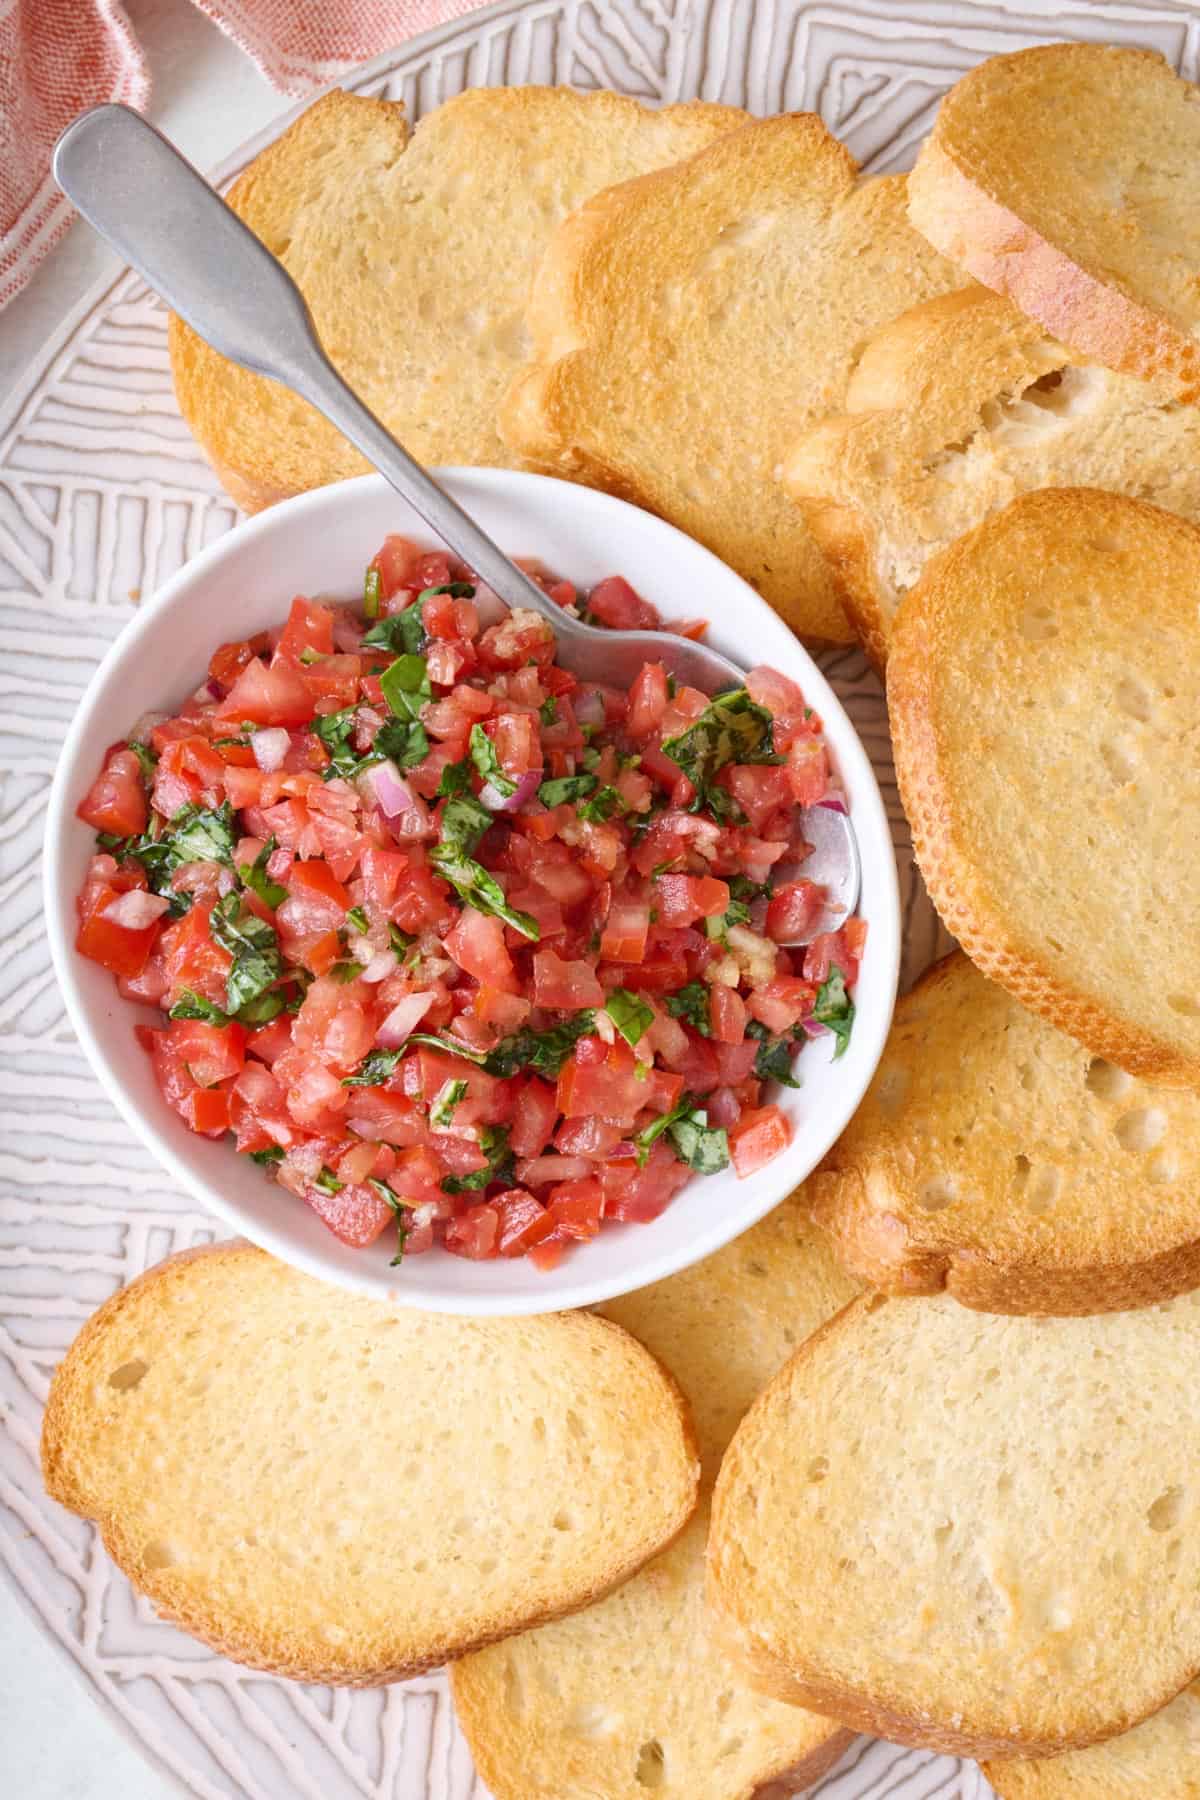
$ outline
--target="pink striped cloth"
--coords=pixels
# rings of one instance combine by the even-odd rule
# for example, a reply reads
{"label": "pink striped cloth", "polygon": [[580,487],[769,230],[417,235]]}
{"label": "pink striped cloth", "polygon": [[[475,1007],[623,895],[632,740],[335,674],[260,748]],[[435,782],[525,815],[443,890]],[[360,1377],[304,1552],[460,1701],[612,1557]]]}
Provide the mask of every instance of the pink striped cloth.
{"label": "pink striped cloth", "polygon": [[[49,156],[56,137],[76,114],[94,104],[115,100],[144,109],[151,85],[141,49],[120,0],[0,0],[0,308],[20,290],[40,261],[66,230],[74,214],[49,175]],[[304,96],[356,65],[420,31],[475,10],[481,0],[193,0],[257,65],[269,83],[287,95]]]}

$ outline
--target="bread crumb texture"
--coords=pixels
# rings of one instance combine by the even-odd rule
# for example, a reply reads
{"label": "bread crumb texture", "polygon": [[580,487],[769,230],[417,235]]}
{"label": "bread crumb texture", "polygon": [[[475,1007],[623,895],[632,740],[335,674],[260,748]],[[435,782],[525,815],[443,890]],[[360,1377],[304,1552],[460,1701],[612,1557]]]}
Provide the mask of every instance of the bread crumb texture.
{"label": "bread crumb texture", "polygon": [[934,559],[898,613],[888,671],[888,702],[898,778],[919,865],[940,916],[983,972],[1116,1067],[1174,1087],[1200,1084],[1200,938],[1194,930],[1194,893],[1200,879],[1200,842],[1190,824],[1200,795],[1200,527],[1148,504],[1089,489],[1049,489],[1017,500]]}
{"label": "bread crumb texture", "polygon": [[676,1386],[641,1346],[611,1324],[582,1313],[474,1321],[403,1309],[313,1281],[247,1245],[231,1244],[163,1263],[106,1303],[81,1332],[55,1376],[43,1429],[43,1468],[50,1495],[98,1523],[111,1556],[163,1614],[234,1659],[306,1680],[358,1685],[399,1678],[510,1631],[584,1603],[626,1577],[677,1534],[694,1508],[698,1468],[690,1422]]}
{"label": "bread crumb texture", "polygon": [[811,1339],[760,1397],[735,1434],[716,1486],[709,1551],[709,1590],[718,1626],[768,1690],[895,1740],[971,1755],[1045,1757],[1123,1732],[1173,1699],[1200,1671],[1200,1618],[1193,1603],[1200,1563],[1196,1518],[1200,1420],[1193,1369],[1200,1339],[1200,1296],[1190,1295],[1146,1309],[1093,1319],[1002,1318],[970,1312],[945,1296],[917,1301],[860,1298]]}
{"label": "bread crumb texture", "polygon": [[[680,1540],[609,1597],[583,1612],[465,1658],[451,1670],[455,1705],[483,1778],[498,1800],[644,1800],[648,1790],[674,1800],[750,1800],[763,1783],[793,1772],[796,1789],[816,1781],[847,1744],[849,1735],[832,1721],[756,1694],[707,1636],[703,1604],[703,1568],[709,1509],[704,1501]],[[692,1269],[605,1305],[604,1314],[638,1337],[675,1373],[693,1405],[706,1474],[714,1476],[727,1440],[756,1393],[807,1334],[857,1292],[808,1219],[803,1189],[747,1234]]]}
{"label": "bread crumb texture", "polygon": [[1041,1762],[1011,1761],[985,1764],[985,1773],[1001,1800],[1200,1800],[1200,1686],[1193,1684],[1161,1711],[1133,1729],[1101,1745]]}
{"label": "bread crumb texture", "polygon": [[[514,464],[495,429],[495,410],[511,376],[530,353],[523,312],[533,271],[555,224],[598,189],[688,155],[745,118],[738,110],[695,101],[654,111],[609,91],[584,95],[567,88],[470,88],[425,116],[410,136],[402,105],[334,91],[316,102],[234,182],[229,198],[236,211],[284,264],[303,292],[331,361],[422,464]],[[234,499],[251,513],[291,494],[364,472],[368,465],[331,424],[288,390],[224,361],[177,319],[171,320],[171,357],[179,408]]]}

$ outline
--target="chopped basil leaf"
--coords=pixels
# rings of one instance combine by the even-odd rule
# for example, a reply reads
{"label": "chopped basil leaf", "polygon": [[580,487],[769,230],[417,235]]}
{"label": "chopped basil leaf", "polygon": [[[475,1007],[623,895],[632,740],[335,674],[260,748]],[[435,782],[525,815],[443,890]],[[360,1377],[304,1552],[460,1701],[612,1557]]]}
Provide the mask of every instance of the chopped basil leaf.
{"label": "chopped basil leaf", "polygon": [[689,983],[675,993],[665,996],[664,1004],[671,1016],[686,1021],[703,1036],[711,1036],[709,1007],[710,1003],[709,988],[698,980]]}
{"label": "chopped basil leaf", "polygon": [[240,735],[236,736],[223,736],[212,740],[213,747],[232,746],[251,748],[251,738],[247,735]]}
{"label": "chopped basil leaf", "polygon": [[732,899],[723,914],[706,917],[703,922],[705,933],[710,941],[723,941],[731,926],[748,923],[750,915],[748,907],[740,900]]}
{"label": "chopped basil leaf", "polygon": [[340,1192],[345,1184],[338,1179],[328,1167],[323,1166],[319,1173],[314,1179],[312,1185],[321,1191],[331,1195]]}
{"label": "chopped basil leaf", "polygon": [[[529,915],[509,906],[502,887],[486,869],[464,852],[460,846],[442,841],[430,853],[430,860],[442,875],[455,889],[463,901],[486,914],[498,917],[532,942],[540,940],[540,928],[536,920]],[[450,806],[462,806],[463,801],[454,801]]]}
{"label": "chopped basil leaf", "polygon": [[592,793],[597,785],[597,778],[590,773],[570,776],[552,778],[541,783],[538,790],[538,798],[547,808],[575,802]]}
{"label": "chopped basil leaf", "polygon": [[421,706],[433,698],[426,661],[423,657],[412,653],[399,655],[380,675],[380,685],[384,698],[396,718],[418,720]]}
{"label": "chopped basil leaf", "polygon": [[542,726],[549,726],[555,723],[558,717],[558,709],[557,698],[551,694],[539,707],[539,718]]}
{"label": "chopped basil leaf", "polygon": [[595,795],[581,803],[578,808],[578,816],[583,821],[597,823],[607,821],[617,809],[623,809],[623,804],[618,789],[606,784]]}
{"label": "chopped basil leaf", "polygon": [[798,1088],[802,1085],[793,1073],[793,1060],[797,1050],[796,1040],[792,1038],[772,1038],[768,1030],[757,1021],[749,1021],[746,1028],[747,1034],[760,1040],[753,1073],[759,1080],[774,1080],[788,1087]]}
{"label": "chopped basil leaf", "polygon": [[210,929],[213,939],[234,957],[226,979],[228,1011],[235,1013],[274,984],[281,972],[281,958],[275,931],[267,923],[243,908],[241,896],[233,892],[216,903],[210,917]]}
{"label": "chopped basil leaf", "polygon": [[361,974],[363,965],[354,960],[340,960],[331,966],[327,972],[332,979],[341,985],[345,985],[354,980]]}
{"label": "chopped basil leaf", "polygon": [[473,1050],[460,1040],[448,1033],[411,1032],[406,1042],[406,1046],[425,1045],[460,1057],[480,1067],[484,1066],[487,1060],[487,1053]]}
{"label": "chopped basil leaf", "polygon": [[137,759],[144,779],[149,783],[152,779],[157,766],[158,758],[149,745],[143,742],[136,742],[131,740],[127,745]]}
{"label": "chopped basil leaf", "polygon": [[396,1193],[386,1181],[373,1177],[368,1177],[369,1184],[392,1210],[396,1217],[397,1233],[397,1244],[396,1253],[390,1261],[389,1266],[394,1267],[402,1264],[408,1232],[405,1210],[411,1203]]}
{"label": "chopped basil leaf", "polygon": [[481,1191],[494,1182],[510,1183],[514,1176],[508,1129],[503,1126],[485,1126],[480,1129],[479,1148],[488,1159],[487,1167],[464,1176],[444,1178],[441,1184],[443,1192],[450,1194]]}
{"label": "chopped basil leaf", "polygon": [[451,1079],[443,1083],[430,1108],[429,1117],[430,1126],[434,1131],[447,1129],[452,1122],[455,1110],[467,1094],[468,1082],[464,1079]]}
{"label": "chopped basil leaf", "polygon": [[855,1003],[846,990],[845,977],[840,968],[833,965],[826,980],[819,989],[813,1009],[813,1017],[833,1033],[838,1043],[833,1055],[835,1060],[843,1054],[848,1046],[855,1016]]}
{"label": "chopped basil leaf", "polygon": [[635,1046],[653,1023],[655,1015],[652,1008],[635,994],[619,986],[610,993],[605,1005],[605,1010],[618,1031],[630,1046]]}
{"label": "chopped basil leaf", "polygon": [[311,728],[328,750],[331,760],[326,776],[331,779],[331,772],[348,778],[357,772],[361,759],[349,741],[355,726],[357,707],[349,706],[313,720]]}
{"label": "chopped basil leaf", "polygon": [[416,766],[429,754],[429,741],[425,728],[417,719],[407,720],[393,719],[384,722],[378,729],[371,748],[361,766],[368,766],[373,761],[386,757],[402,770]]}
{"label": "chopped basil leaf", "polygon": [[404,1054],[403,1047],[393,1050],[378,1048],[370,1051],[354,1075],[343,1078],[341,1085],[349,1087],[372,1087],[381,1085],[391,1078]]}
{"label": "chopped basil leaf", "polygon": [[637,1161],[640,1166],[644,1166],[654,1142],[676,1122],[691,1111],[695,1103],[693,1095],[685,1093],[675,1107],[657,1117],[633,1139],[637,1149]]}
{"label": "chopped basil leaf", "polygon": [[481,1060],[486,1073],[503,1078],[510,1077],[525,1067],[547,1076],[556,1077],[579,1039],[594,1030],[594,1012],[590,1009],[584,1009],[562,1024],[540,1032],[525,1028],[504,1040]]}
{"label": "chopped basil leaf", "polygon": [[254,891],[272,910],[276,909],[287,896],[286,888],[269,877],[267,873],[267,863],[277,847],[277,839],[273,834],[265,843],[252,864],[243,864],[238,866],[237,872],[243,884]]}
{"label": "chopped basil leaf", "polygon": [[219,1027],[227,1025],[230,1019],[227,1013],[203,996],[188,988],[183,988],[178,999],[170,1009],[169,1016],[172,1020],[200,1020]]}
{"label": "chopped basil leaf", "polygon": [[423,614],[423,604],[426,596],[423,594],[401,611],[381,619],[367,631],[362,641],[364,648],[382,648],[394,654],[417,654],[422,648],[426,639]]}
{"label": "chopped basil leaf", "polygon": [[365,911],[360,907],[354,907],[346,914],[346,925],[359,934],[365,934],[369,928],[369,922]]}
{"label": "chopped basil leaf", "polygon": [[504,770],[499,761],[494,745],[479,723],[472,725],[469,740],[470,758],[483,781],[490,784],[501,796],[507,797],[515,793],[518,784]]}
{"label": "chopped basil leaf", "polygon": [[471,764],[469,760],[465,758],[459,761],[445,765],[442,771],[437,792],[439,797],[453,798],[469,792]]}
{"label": "chopped basil leaf", "polygon": [[363,609],[365,618],[374,619],[379,616],[381,601],[381,579],[379,569],[373,565],[367,568],[364,578]]}
{"label": "chopped basil leaf", "polygon": [[745,875],[737,874],[726,878],[732,897],[740,902],[749,902],[756,899],[769,896],[773,885],[769,882],[756,883]]}
{"label": "chopped basil leaf", "polygon": [[662,742],[663,752],[680,767],[695,787],[694,811],[707,806],[719,823],[745,823],[745,816],[726,789],[714,785],[718,772],[730,763],[779,763],[785,760],[773,751],[772,714],[752,700],[744,687],[715,697],[701,715],[684,732]]}
{"label": "chopped basil leaf", "polygon": [[281,1163],[285,1154],[280,1146],[271,1146],[263,1149],[248,1152],[250,1159],[261,1166],[271,1166]]}
{"label": "chopped basil leaf", "polygon": [[325,659],[325,653],[318,652],[310,646],[306,646],[301,650],[298,660],[302,666],[310,667]]}
{"label": "chopped basil leaf", "polygon": [[726,1129],[708,1127],[706,1110],[696,1109],[674,1121],[668,1129],[678,1156],[698,1174],[709,1174],[717,1172],[729,1166],[730,1156]]}
{"label": "chopped basil leaf", "polygon": [[204,810],[188,805],[174,815],[169,823],[170,839],[173,851],[179,863],[194,861],[217,861],[232,866],[234,841],[232,808],[227,800],[216,810]]}
{"label": "chopped basil leaf", "polygon": [[242,1006],[237,1014],[238,1021],[247,1025],[258,1026],[266,1024],[278,1016],[285,1008],[285,998],[274,988],[265,991]]}
{"label": "chopped basil leaf", "polygon": [[[600,751],[588,745],[579,755],[579,760],[585,769],[591,772],[600,764]],[[581,727],[584,737],[588,737],[599,728],[591,725]]]}
{"label": "chopped basil leaf", "polygon": [[441,845],[455,850],[468,857],[475,848],[484,834],[494,821],[491,813],[474,795],[464,794],[449,800],[443,810],[441,825]]}
{"label": "chopped basil leaf", "polygon": [[389,923],[388,929],[390,947],[399,954],[408,951],[416,940],[393,923]]}

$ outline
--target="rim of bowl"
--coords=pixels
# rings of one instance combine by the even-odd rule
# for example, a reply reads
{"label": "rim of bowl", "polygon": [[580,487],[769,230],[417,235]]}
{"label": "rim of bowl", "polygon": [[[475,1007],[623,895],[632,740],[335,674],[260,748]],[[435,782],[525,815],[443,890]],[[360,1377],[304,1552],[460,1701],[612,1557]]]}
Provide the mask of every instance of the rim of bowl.
{"label": "rim of bowl", "polygon": [[713,553],[665,520],[608,493],[535,472],[448,465],[429,471],[452,488],[459,483],[502,494],[513,488],[545,488],[564,507],[612,513],[616,522],[629,514],[661,536],[667,551],[675,540],[712,565],[715,579],[741,588],[746,603],[790,636],[806,693],[819,690],[824,731],[840,771],[853,776],[856,795],[853,816],[864,866],[874,870],[882,889],[870,918],[870,960],[886,985],[875,1038],[857,1076],[838,1089],[838,1104],[796,1130],[792,1145],[806,1146],[802,1160],[786,1151],[746,1183],[746,1201],[656,1256],[634,1257],[627,1274],[604,1277],[586,1275],[586,1243],[576,1257],[543,1274],[547,1296],[454,1293],[436,1275],[447,1252],[437,1249],[406,1266],[402,1284],[375,1269],[365,1252],[363,1272],[334,1266],[269,1223],[247,1217],[245,1211],[185,1164],[167,1133],[141,1111],[109,1062],[93,1026],[76,971],[74,892],[64,901],[63,857],[81,784],[80,749],[102,690],[119,667],[133,660],[197,580],[225,562],[235,564],[245,544],[288,529],[308,515],[333,512],[368,489],[391,492],[383,476],[371,473],[296,495],[238,523],[179,568],[124,626],[90,677],[64,738],[51,788],[43,844],[43,897],[53,967],[71,1023],[98,1080],[122,1117],[167,1173],[217,1219],[290,1265],[316,1278],[413,1308],[462,1315],[526,1315],[598,1304],[679,1272],[710,1255],[754,1225],[807,1179],[850,1120],[871,1081],[886,1042],[898,985],[901,951],[900,897],[890,828],[872,764],[852,720],[814,658],[762,597]]}

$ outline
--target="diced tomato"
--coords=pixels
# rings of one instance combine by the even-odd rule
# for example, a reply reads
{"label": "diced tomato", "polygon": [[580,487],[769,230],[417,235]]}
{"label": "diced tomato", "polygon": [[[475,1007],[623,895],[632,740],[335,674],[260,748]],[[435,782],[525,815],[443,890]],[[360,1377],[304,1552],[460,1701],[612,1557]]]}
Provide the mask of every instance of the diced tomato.
{"label": "diced tomato", "polygon": [[600,954],[606,961],[640,963],[645,955],[650,918],[650,908],[647,903],[633,900],[617,900],[612,903],[601,937]]}
{"label": "diced tomato", "polygon": [[554,1136],[555,1148],[563,1154],[604,1160],[621,1143],[626,1134],[624,1128],[615,1121],[590,1115],[565,1120]]}
{"label": "diced tomato", "polygon": [[737,1124],[728,1130],[730,1153],[737,1177],[744,1179],[775,1158],[791,1141],[791,1128],[778,1106],[770,1106],[743,1112]]}
{"label": "diced tomato", "polygon": [[213,941],[210,928],[211,906],[198,900],[181,919],[167,926],[162,935],[162,949],[173,1002],[185,987],[219,1006],[225,1005],[227,976],[232,964],[231,954]]}
{"label": "diced tomato", "polygon": [[276,661],[269,667],[257,658],[245,666],[238,676],[230,692],[217,710],[217,718],[234,721],[249,720],[260,726],[289,726],[303,724],[312,716],[313,702],[309,689],[296,666],[285,660]]}
{"label": "diced tomato", "polygon": [[710,1016],[712,1035],[717,1041],[727,1044],[740,1044],[745,1036],[746,1004],[736,990],[719,984],[710,989]]}
{"label": "diced tomato", "polygon": [[748,1001],[748,1009],[751,1015],[776,1033],[786,1032],[811,1013],[816,991],[811,981],[789,976],[776,976],[762,986],[754,990]]}
{"label": "diced tomato", "polygon": [[112,881],[91,879],[80,898],[80,920],[76,940],[77,951],[122,978],[130,981],[142,973],[162,932],[162,915],[147,916],[145,924],[123,922],[122,912],[113,913],[113,909],[126,893],[142,893],[143,889],[134,884],[112,865]]}
{"label": "diced tomato", "polygon": [[803,735],[794,739],[788,751],[787,776],[795,803],[801,807],[815,805],[826,796],[829,786],[829,767],[827,751],[821,739]]}
{"label": "diced tomato", "polygon": [[498,1206],[486,1202],[470,1207],[447,1223],[444,1240],[445,1248],[452,1253],[477,1260],[493,1257],[499,1253],[499,1236],[502,1216]]}
{"label": "diced tomato", "polygon": [[557,1227],[573,1238],[584,1241],[595,1237],[599,1231],[603,1208],[603,1193],[600,1182],[593,1178],[582,1178],[565,1182],[549,1189],[548,1205]]}
{"label": "diced tomato", "polygon": [[645,1223],[659,1216],[691,1176],[687,1165],[679,1161],[660,1138],[654,1145],[644,1167],[640,1168],[634,1159],[614,1159],[599,1166],[598,1177],[604,1194],[604,1213],[606,1218],[620,1221]]}
{"label": "diced tomato", "polygon": [[777,766],[730,765],[722,774],[721,782],[747,817],[751,830],[761,835],[768,824],[782,809],[791,809],[794,803],[787,769]]}
{"label": "diced tomato", "polygon": [[148,821],[148,805],[140,765],[132,750],[119,749],[109,755],[104,768],[77,809],[77,816],[97,831],[124,837],[143,833]]}
{"label": "diced tomato", "polygon": [[467,1125],[504,1123],[510,1118],[515,1102],[514,1092],[506,1081],[488,1074],[468,1061],[422,1045],[418,1053],[420,1093],[427,1107],[447,1082],[465,1080],[468,1092],[455,1108],[454,1121],[457,1130]]}
{"label": "diced tomato", "polygon": [[334,1194],[312,1185],[305,1188],[303,1198],[326,1226],[343,1242],[353,1247],[362,1248],[374,1242],[395,1218],[392,1208],[370,1184],[347,1184]]}
{"label": "diced tomato", "polygon": [[655,886],[660,924],[669,927],[687,927],[699,919],[723,914],[729,906],[730,894],[728,884],[711,877],[669,873],[658,876]]}
{"label": "diced tomato", "polygon": [[381,596],[386,601],[401,589],[409,586],[415,591],[420,583],[420,566],[426,554],[408,539],[398,534],[389,534],[369,566],[379,573]]}
{"label": "diced tomato", "polygon": [[533,996],[535,1004],[553,1009],[574,1010],[604,1005],[605,994],[590,963],[580,959],[564,961],[551,948],[537,950],[533,957]]}
{"label": "diced tomato", "polygon": [[461,969],[493,989],[512,994],[517,993],[518,983],[516,969],[505,945],[504,926],[499,919],[479,912],[471,906],[465,906],[461,911],[454,927],[444,940],[446,949]]}
{"label": "diced tomato", "polygon": [[221,645],[213,655],[208,666],[208,676],[223,691],[232,686],[238,674],[251,661],[267,649],[267,633],[262,633],[249,640],[238,640]]}
{"label": "diced tomato", "polygon": [[277,648],[277,654],[297,662],[305,651],[324,656],[330,655],[334,652],[333,629],[333,615],[329,608],[299,595],[292,602],[287,622]]}
{"label": "diced tomato", "polygon": [[169,820],[183,807],[190,804],[212,807],[219,803],[225,791],[226,764],[204,737],[198,735],[175,740],[163,748],[155,771],[152,794],[155,808]]}
{"label": "diced tomato", "polygon": [[536,716],[528,713],[501,712],[496,718],[489,731],[502,767],[509,776],[517,778],[531,769],[541,770],[543,760]]}
{"label": "diced tomato", "polygon": [[813,927],[820,917],[825,905],[825,892],[819,885],[807,880],[800,879],[783,884],[774,890],[767,910],[765,930],[768,936],[780,944],[795,944],[803,942],[811,935]]}
{"label": "diced tomato", "polygon": [[500,1212],[500,1222],[497,1249],[501,1256],[512,1257],[524,1254],[554,1230],[556,1221],[542,1204],[524,1189],[516,1188],[501,1193],[494,1203]]}
{"label": "diced tomato", "polygon": [[559,1110],[555,1088],[534,1075],[529,1075],[515,1100],[510,1136],[510,1146],[514,1154],[522,1158],[537,1157],[551,1139]]}
{"label": "diced tomato", "polygon": [[334,917],[333,922],[338,923],[341,917],[352,907],[351,897],[344,885],[335,876],[325,861],[314,859],[294,862],[290,871],[288,885],[293,894],[302,896],[308,901],[319,900]]}
{"label": "diced tomato", "polygon": [[852,919],[836,932],[821,934],[814,938],[805,951],[803,962],[803,973],[805,980],[818,986],[824,983],[834,966],[840,969],[848,985],[852,985],[857,976],[858,962],[866,929],[862,921]]}
{"label": "diced tomato", "polygon": [[722,1043],[714,1040],[710,1048],[714,1059],[717,1083],[726,1086],[735,1087],[748,1079],[755,1065],[759,1046],[755,1038],[747,1038],[736,1044]]}
{"label": "diced tomato", "polygon": [[168,1031],[173,1045],[195,1081],[203,1088],[209,1088],[222,1081],[241,1072],[244,1066],[247,1035],[245,1028],[234,1021],[222,1027],[198,1020],[180,1020],[172,1023]]}
{"label": "diced tomato", "polygon": [[602,1060],[598,1061],[584,1047],[598,1040],[585,1038],[580,1040],[571,1059],[564,1064],[559,1076],[556,1093],[559,1111],[567,1117],[596,1115],[630,1125],[647,1102],[648,1075],[623,1040],[607,1046]]}
{"label": "diced tomato", "polygon": [[656,608],[641,598],[633,587],[623,577],[616,576],[603,579],[589,592],[587,604],[589,612],[603,624],[620,629],[658,629],[660,622]]}
{"label": "diced tomato", "polygon": [[668,701],[668,683],[665,667],[661,664],[644,664],[630,691],[626,725],[629,735],[637,740],[646,737],[659,728]]}

